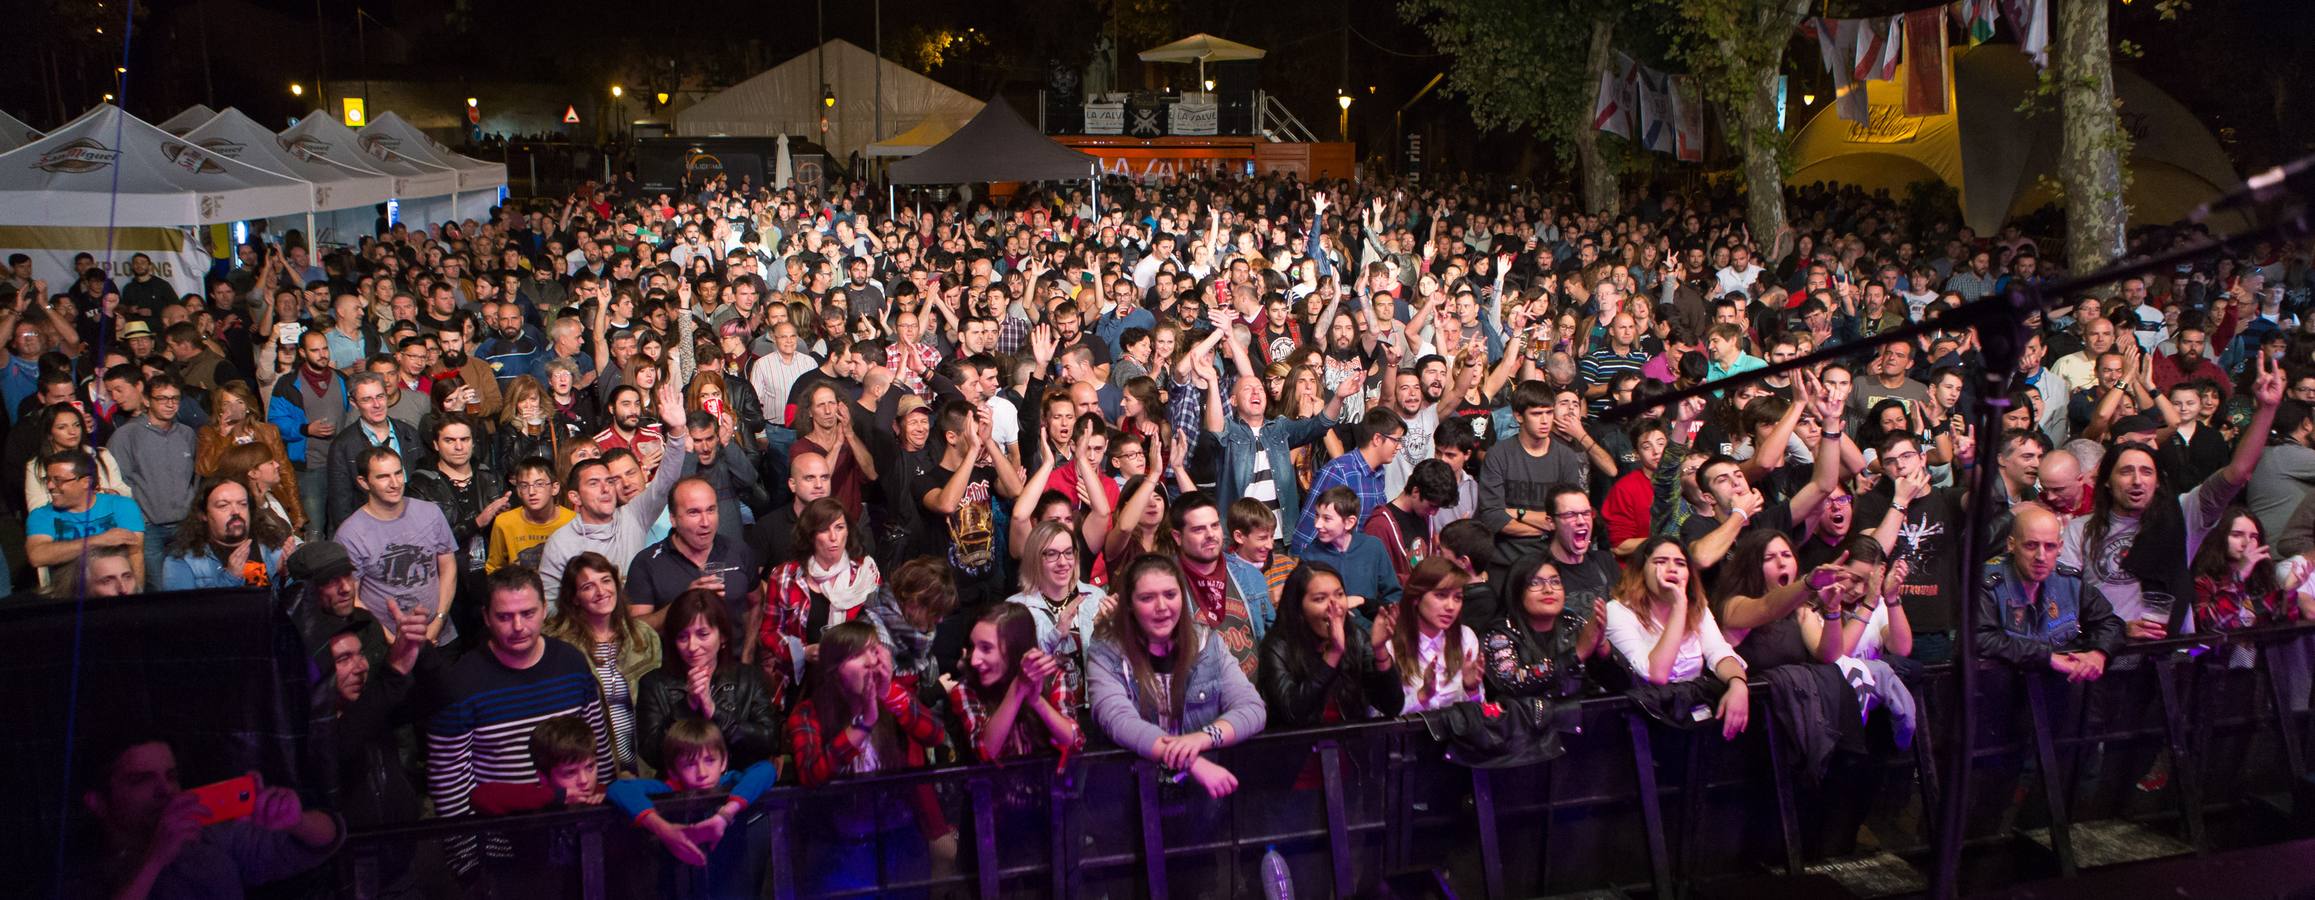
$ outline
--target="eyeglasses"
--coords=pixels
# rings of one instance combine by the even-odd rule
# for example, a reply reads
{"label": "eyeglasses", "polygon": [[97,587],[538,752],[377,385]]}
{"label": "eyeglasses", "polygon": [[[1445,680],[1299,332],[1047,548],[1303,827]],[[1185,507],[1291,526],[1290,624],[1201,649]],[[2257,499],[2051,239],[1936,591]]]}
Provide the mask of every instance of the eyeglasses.
{"label": "eyeglasses", "polygon": [[156,394],[149,398],[152,403],[156,404],[173,403],[177,403],[181,401],[181,394]]}
{"label": "eyeglasses", "polygon": [[1074,560],[1077,554],[1074,549],[1064,548],[1048,549],[1041,552],[1042,559],[1049,562],[1068,560]]}
{"label": "eyeglasses", "polygon": [[553,482],[544,480],[529,480],[516,483],[515,488],[523,491],[538,490],[551,490],[554,486]]}
{"label": "eyeglasses", "polygon": [[1528,589],[1558,590],[1564,587],[1563,579],[1556,577],[1538,577],[1532,578],[1528,583]]}

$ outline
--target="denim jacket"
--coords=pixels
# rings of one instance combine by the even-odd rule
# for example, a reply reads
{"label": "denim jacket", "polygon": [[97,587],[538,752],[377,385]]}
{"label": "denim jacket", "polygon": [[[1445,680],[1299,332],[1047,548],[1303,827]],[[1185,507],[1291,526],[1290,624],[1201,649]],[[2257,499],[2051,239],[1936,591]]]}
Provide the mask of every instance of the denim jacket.
{"label": "denim jacket", "polygon": [[[1158,738],[1178,734],[1193,734],[1217,720],[1230,723],[1236,743],[1258,734],[1268,720],[1265,703],[1218,634],[1202,627],[1193,627],[1192,634],[1201,647],[1187,686],[1176,685],[1173,690],[1186,691],[1182,718],[1169,729],[1143,717],[1137,698],[1138,687],[1129,670],[1123,649],[1111,640],[1095,640],[1087,649],[1087,671],[1093,719],[1116,744],[1146,757],[1151,755]],[[1122,608],[1118,614],[1132,614]]]}
{"label": "denim jacket", "polygon": [[1261,568],[1250,562],[1240,558],[1234,553],[1224,552],[1223,557],[1229,589],[1238,593],[1247,610],[1253,642],[1258,646],[1276,614],[1267,577]]}
{"label": "denim jacket", "polygon": [[[164,557],[158,589],[168,591],[221,588],[237,588],[247,586],[241,571],[227,571],[225,562],[208,550],[195,555],[168,555]],[[262,560],[270,581],[279,577],[281,556],[278,548],[258,546],[253,548],[253,557]]]}
{"label": "denim jacket", "polygon": [[1281,521],[1292,524],[1300,521],[1301,499],[1291,460],[1291,450],[1316,442],[1337,423],[1335,419],[1321,413],[1304,419],[1272,418],[1266,422],[1258,434],[1235,415],[1228,415],[1224,431],[1210,435],[1222,448],[1219,475],[1216,482],[1218,506],[1225,511],[1243,493],[1255,470],[1255,453],[1268,453],[1270,471],[1278,494]]}

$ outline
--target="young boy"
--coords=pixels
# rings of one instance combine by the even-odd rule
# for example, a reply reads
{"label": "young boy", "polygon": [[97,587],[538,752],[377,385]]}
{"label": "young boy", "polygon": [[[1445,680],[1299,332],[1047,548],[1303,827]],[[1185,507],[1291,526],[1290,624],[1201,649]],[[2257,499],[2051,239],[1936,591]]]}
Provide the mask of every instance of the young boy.
{"label": "young boy", "polygon": [[559,486],[554,476],[553,463],[545,457],[533,456],[516,462],[507,477],[507,487],[517,500],[515,507],[502,512],[492,522],[485,570],[493,572],[511,563],[518,563],[536,568],[540,562],[541,549],[549,536],[576,517],[574,511],[556,503]]}
{"label": "young boy", "polygon": [[530,783],[478,783],[471,793],[471,804],[483,815],[503,815],[574,805],[599,805],[605,801],[605,792],[598,780],[592,730],[582,718],[572,715],[553,718],[542,723],[532,732],[528,746],[539,779]]}
{"label": "young boy", "polygon": [[1230,552],[1262,569],[1272,595],[1277,596],[1298,561],[1292,557],[1275,553],[1277,516],[1260,500],[1241,497],[1229,506],[1227,524]]}
{"label": "young boy", "polygon": [[1304,553],[1303,561],[1322,561],[1334,566],[1341,574],[1345,592],[1350,595],[1352,605],[1370,619],[1400,599],[1402,585],[1393,568],[1388,552],[1377,538],[1358,530],[1359,498],[1351,488],[1338,486],[1320,493],[1315,500],[1314,526],[1317,536]]}
{"label": "young boy", "polygon": [[[743,838],[725,842],[740,813],[774,783],[779,772],[773,762],[759,761],[740,772],[727,771],[728,753],[721,730],[709,720],[686,717],[671,725],[662,742],[662,758],[668,762],[662,779],[620,779],[609,788],[608,801],[662,843],[672,855],[689,866],[709,867],[708,877],[715,882],[741,886],[749,884]],[[663,794],[694,791],[724,791],[730,796],[710,817],[679,826],[661,817],[652,799]],[[715,865],[710,866],[710,853],[720,846]],[[711,896],[735,896],[716,889]]]}

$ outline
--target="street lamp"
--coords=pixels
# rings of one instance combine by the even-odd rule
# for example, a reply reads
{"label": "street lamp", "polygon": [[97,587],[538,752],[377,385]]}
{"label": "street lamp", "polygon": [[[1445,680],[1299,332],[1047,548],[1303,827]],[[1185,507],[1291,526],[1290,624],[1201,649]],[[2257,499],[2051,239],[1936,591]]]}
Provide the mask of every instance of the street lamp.
{"label": "street lamp", "polygon": [[1352,104],[1353,98],[1347,94],[1338,94],[1337,101],[1338,105],[1342,110],[1347,111]]}
{"label": "street lamp", "polygon": [[613,85],[610,89],[611,96],[616,99],[623,97],[623,87],[619,85]]}
{"label": "street lamp", "polygon": [[1340,110],[1338,121],[1338,134],[1341,141],[1348,142],[1348,113],[1353,101],[1352,96],[1346,91],[1338,89],[1336,101]]}
{"label": "street lamp", "polygon": [[822,101],[825,108],[833,109],[837,102],[836,96],[831,87],[824,85]]}
{"label": "street lamp", "polygon": [[1215,87],[1215,81],[1211,79],[1205,79],[1203,83],[1204,90],[1211,93]]}
{"label": "street lamp", "polygon": [[472,97],[467,97],[465,103],[468,108],[473,109],[478,107],[478,98]]}
{"label": "street lamp", "polygon": [[1815,98],[1814,92],[1804,92],[1801,98],[1804,106],[1808,106],[1813,105]]}
{"label": "street lamp", "polygon": [[656,99],[659,105],[664,106],[670,101],[670,93],[665,91],[656,92]]}
{"label": "street lamp", "polygon": [[289,86],[289,90],[292,95],[302,97],[304,90],[302,84],[292,82]]}

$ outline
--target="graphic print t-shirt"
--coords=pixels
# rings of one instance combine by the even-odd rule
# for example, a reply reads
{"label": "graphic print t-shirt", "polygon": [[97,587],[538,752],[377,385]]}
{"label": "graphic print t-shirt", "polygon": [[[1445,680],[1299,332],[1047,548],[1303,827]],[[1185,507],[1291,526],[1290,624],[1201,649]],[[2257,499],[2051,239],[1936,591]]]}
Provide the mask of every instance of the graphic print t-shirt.
{"label": "graphic print t-shirt", "polygon": [[[928,507],[921,510],[927,526],[919,534],[919,552],[945,559],[956,568],[959,580],[977,580],[991,574],[995,567],[993,493],[996,471],[992,466],[974,467],[955,513],[944,515]],[[926,495],[944,488],[956,471],[936,464],[917,478],[911,489],[921,504]]]}
{"label": "graphic print t-shirt", "polygon": [[[116,495],[99,493],[94,496],[90,509],[80,512],[61,512],[52,505],[45,505],[30,512],[26,520],[27,535],[44,535],[61,542],[73,542],[117,528],[140,532],[146,531],[146,524],[140,508],[133,499]],[[62,566],[41,570],[41,583],[47,584],[51,570]],[[157,577],[159,573],[150,573],[149,577]]]}
{"label": "graphic print t-shirt", "polygon": [[[365,608],[382,621],[391,621],[396,609],[433,609],[439,598],[438,556],[456,550],[457,542],[439,506],[425,500],[407,500],[402,516],[390,521],[380,521],[366,507],[356,510],[340,528],[335,539],[348,551],[359,578],[359,596]],[[447,644],[455,635],[447,618],[437,639]]]}

